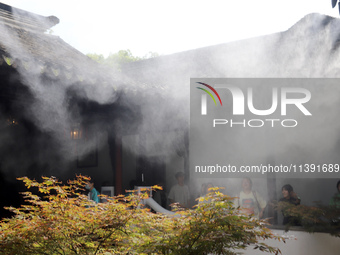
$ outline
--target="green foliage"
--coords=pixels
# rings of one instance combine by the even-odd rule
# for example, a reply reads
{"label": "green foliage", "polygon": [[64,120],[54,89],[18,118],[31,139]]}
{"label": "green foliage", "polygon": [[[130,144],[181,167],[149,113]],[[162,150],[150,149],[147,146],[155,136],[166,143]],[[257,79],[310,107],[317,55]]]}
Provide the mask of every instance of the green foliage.
{"label": "green foliage", "polygon": [[87,56],[95,61],[99,63],[104,63],[105,59],[103,55],[102,54],[88,53]]}
{"label": "green foliage", "polygon": [[0,222],[0,250],[5,254],[133,254],[225,254],[237,254],[238,251],[250,246],[263,251],[277,254],[281,251],[262,242],[267,239],[276,239],[284,241],[281,237],[275,236],[265,226],[265,222],[241,214],[238,208],[233,207],[232,198],[222,194],[217,190],[207,195],[195,209],[178,212],[173,216],[151,213],[149,209],[140,207],[140,200],[147,198],[147,193],[139,195],[132,194],[127,197],[120,196],[109,198],[107,203],[95,204],[82,194],[83,188],[89,178],[79,175],[75,180],[69,181],[66,186],[53,177],[49,178],[43,177],[41,183],[26,177],[20,178],[28,188],[34,188],[37,194],[28,191],[23,193],[27,203],[20,208],[7,208],[16,214],[16,216]]}
{"label": "green foliage", "polygon": [[[311,233],[316,232],[327,232],[336,237],[340,237],[340,207],[336,206],[326,206],[319,204],[315,205],[317,206],[297,205],[298,206],[285,202],[279,202],[275,204],[275,208],[279,211],[283,211],[284,215],[292,217],[296,221],[300,223],[304,230]],[[289,224],[285,226],[287,231],[291,227]]]}
{"label": "green foliage", "polygon": [[144,56],[143,57],[133,56],[133,55],[129,49],[127,50],[121,50],[116,53],[112,53],[106,58],[101,54],[90,53],[86,55],[96,61],[107,66],[120,70],[123,65],[127,63],[141,60],[146,59],[157,57],[159,56],[159,54],[155,52],[150,52]]}

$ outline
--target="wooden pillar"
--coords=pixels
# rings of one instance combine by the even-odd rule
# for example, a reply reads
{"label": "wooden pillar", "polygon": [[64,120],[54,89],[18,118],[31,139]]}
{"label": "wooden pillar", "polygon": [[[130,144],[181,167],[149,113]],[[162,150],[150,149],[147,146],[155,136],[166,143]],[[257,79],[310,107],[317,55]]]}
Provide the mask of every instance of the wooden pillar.
{"label": "wooden pillar", "polygon": [[268,213],[267,217],[270,218],[269,222],[274,225],[278,224],[278,214],[276,210],[273,206],[272,203],[277,200],[276,184],[276,180],[275,175],[271,175],[273,176],[267,177],[267,181],[268,199],[269,203],[267,206],[267,213]]}
{"label": "wooden pillar", "polygon": [[122,187],[122,137],[115,137],[115,191],[116,195],[119,195],[124,193]]}
{"label": "wooden pillar", "polygon": [[139,135],[138,154],[136,170],[136,177],[137,185],[145,186],[145,172],[146,158],[145,154],[146,148],[145,146],[146,142],[146,137],[145,133],[140,133]]}
{"label": "wooden pillar", "polygon": [[184,159],[184,170],[187,177],[187,181],[186,179],[187,184],[190,183],[190,167],[189,162],[190,164],[189,157],[189,131],[184,131],[183,141],[184,145],[184,151],[183,155]]}
{"label": "wooden pillar", "polygon": [[122,185],[122,137],[116,137],[110,129],[108,133],[109,134],[108,139],[109,151],[111,162],[113,173],[113,183],[115,187],[115,195],[123,194]]}

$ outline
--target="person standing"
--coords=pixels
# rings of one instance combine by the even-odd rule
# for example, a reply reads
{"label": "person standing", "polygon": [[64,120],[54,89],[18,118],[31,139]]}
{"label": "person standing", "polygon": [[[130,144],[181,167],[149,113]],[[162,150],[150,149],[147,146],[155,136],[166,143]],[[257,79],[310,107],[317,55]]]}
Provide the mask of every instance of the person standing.
{"label": "person standing", "polygon": [[183,172],[177,172],[175,176],[176,180],[177,180],[177,184],[172,187],[169,193],[168,198],[171,204],[176,203],[178,203],[178,206],[182,208],[189,208],[189,204],[190,194],[188,186],[184,184],[184,182],[185,176]]}
{"label": "person standing", "polygon": [[257,218],[262,218],[264,213],[265,208],[267,204],[267,203],[257,192],[252,190],[252,182],[250,178],[247,177],[242,179],[242,190],[239,195],[238,198],[235,199],[234,203],[236,207],[240,207],[245,214],[252,215]]}
{"label": "person standing", "polygon": [[[299,205],[300,205],[301,200],[294,191],[292,186],[289,184],[287,184],[282,187],[282,193],[283,197],[278,201],[281,202],[285,202],[296,206]],[[285,210],[282,210],[283,217],[283,225],[288,225],[286,224],[298,226],[301,225],[301,224],[297,218],[295,217],[290,216]]]}
{"label": "person standing", "polygon": [[336,187],[337,189],[337,193],[335,193],[333,197],[331,199],[329,204],[330,206],[334,206],[335,208],[340,209],[340,179],[337,183]]}

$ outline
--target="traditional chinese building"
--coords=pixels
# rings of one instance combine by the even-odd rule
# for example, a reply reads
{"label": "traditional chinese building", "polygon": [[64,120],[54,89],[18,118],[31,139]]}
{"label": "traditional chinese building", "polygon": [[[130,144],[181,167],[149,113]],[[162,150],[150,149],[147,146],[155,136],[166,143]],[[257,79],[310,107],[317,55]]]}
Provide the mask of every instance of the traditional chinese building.
{"label": "traditional chinese building", "polygon": [[[15,192],[20,188],[13,184],[16,177],[26,175],[37,178],[43,175],[53,175],[63,180],[71,178],[77,173],[92,176],[98,189],[103,186],[114,186],[116,194],[124,193],[132,184],[143,185],[163,184],[167,193],[175,181],[175,172],[184,171],[192,194],[192,205],[199,195],[201,184],[208,181],[226,188],[225,193],[236,196],[240,190],[240,180],[227,177],[220,179],[207,178],[203,180],[193,179],[189,170],[190,141],[189,126],[189,92],[190,78],[214,78],[218,77],[251,78],[263,77],[278,78],[292,78],[339,77],[338,56],[339,20],[318,14],[312,14],[305,17],[287,31],[261,37],[197,49],[128,64],[120,72],[104,68],[63,41],[52,33],[51,28],[60,22],[55,16],[46,17],[0,4],[0,139],[1,200],[4,205],[11,205],[17,198]],[[307,206],[318,200],[326,205],[335,191],[336,179],[309,179],[279,178],[271,176],[252,180],[254,187],[268,202],[281,198],[281,187],[289,182]],[[339,154],[339,136],[328,137],[334,158]],[[292,147],[282,148],[290,156],[303,154],[298,142]],[[282,215],[272,210],[267,210],[267,216],[273,217],[273,223],[280,224]],[[268,156],[264,162],[275,164],[275,157],[270,157],[269,145]],[[334,247],[332,238],[324,238],[327,247]],[[256,147],[250,147],[250,151],[262,150],[264,145]],[[311,245],[315,251],[322,245]],[[338,122],[334,119],[333,126],[337,127]],[[302,254],[311,254],[311,249]],[[332,129],[331,135],[337,130]]]}

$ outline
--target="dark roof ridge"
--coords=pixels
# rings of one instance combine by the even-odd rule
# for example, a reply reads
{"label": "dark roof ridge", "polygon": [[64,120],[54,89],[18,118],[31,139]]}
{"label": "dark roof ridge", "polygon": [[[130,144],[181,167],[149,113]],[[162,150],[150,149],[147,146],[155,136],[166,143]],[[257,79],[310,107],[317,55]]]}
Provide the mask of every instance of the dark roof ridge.
{"label": "dark roof ridge", "polygon": [[[184,54],[187,56],[189,54],[194,54],[200,51],[210,50],[214,48],[229,47],[241,44],[245,42],[246,43],[260,39],[270,38],[274,36],[282,35],[287,32],[291,32],[297,29],[305,23],[309,23],[311,19],[312,20],[317,18],[322,21],[321,25],[326,25],[332,21],[340,21],[340,19],[325,14],[315,13],[309,13],[302,18],[285,31],[281,31],[265,35],[258,36],[226,42],[213,45],[205,46],[193,49],[185,50],[169,54],[161,55],[155,58],[143,59],[135,62],[131,62],[124,64],[123,69],[128,70],[135,67],[145,63],[148,63],[165,59],[180,56]],[[320,23],[314,23],[318,25]]]}
{"label": "dark roof ridge", "polygon": [[18,28],[32,30],[39,30],[43,32],[59,23],[59,19],[54,16],[50,16],[46,17],[41,15],[30,12],[1,3],[0,4],[0,19],[6,24],[13,27]]}
{"label": "dark roof ridge", "polygon": [[319,25],[324,26],[333,21],[339,21],[339,19],[325,14],[315,13],[310,13],[308,14],[307,14],[290,27],[287,31],[296,29],[297,28],[300,26],[303,26],[303,24],[309,23],[310,26],[315,25]]}

